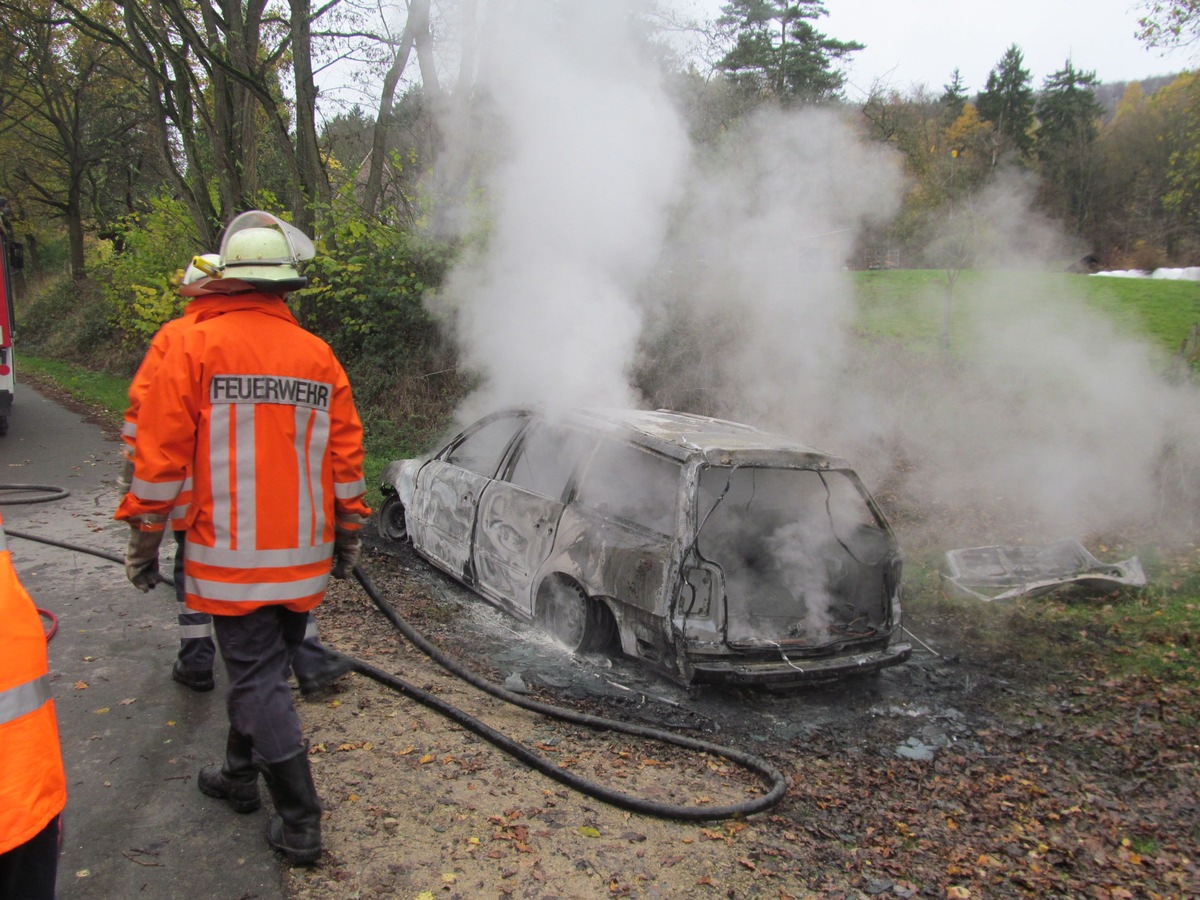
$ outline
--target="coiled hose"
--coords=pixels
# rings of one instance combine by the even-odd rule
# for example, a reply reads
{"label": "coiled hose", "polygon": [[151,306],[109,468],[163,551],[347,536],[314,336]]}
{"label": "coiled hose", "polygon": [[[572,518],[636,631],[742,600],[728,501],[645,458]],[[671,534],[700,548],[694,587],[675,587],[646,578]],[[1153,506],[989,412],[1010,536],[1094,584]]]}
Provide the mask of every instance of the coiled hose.
{"label": "coiled hose", "polygon": [[[785,775],[763,758],[740,750],[654,728],[591,715],[533,700],[512,692],[466,669],[420,634],[387,603],[360,565],[354,566],[354,576],[375,605],[405,638],[452,675],[503,701],[561,721],[646,738],[721,757],[760,775],[771,786],[762,796],[734,804],[691,806],[654,801],[615,790],[581,777],[540,756],[521,743],[419,687],[353,657],[349,657],[355,671],[418,702],[456,722],[523,763],[574,790],[620,808],[663,819],[687,821],[717,820],[751,815],[769,809],[781,801],[788,787]],[[67,542],[14,530],[5,530],[9,536],[85,553],[123,565],[123,557]],[[19,486],[25,489],[60,490],[44,486]],[[48,640],[58,625],[55,619]],[[0,486],[0,492],[17,486]],[[18,502],[42,502],[38,499]]]}
{"label": "coiled hose", "polygon": [[[64,498],[70,494],[69,490],[58,486],[34,484],[0,484],[0,494],[13,493],[44,492],[30,497],[21,497],[0,499],[0,505],[8,505],[29,504],[56,501]],[[47,620],[49,625],[45,635],[48,644],[56,634],[58,625],[57,617],[50,611],[35,607],[39,616]],[[30,539],[20,532],[6,531],[8,535]]]}

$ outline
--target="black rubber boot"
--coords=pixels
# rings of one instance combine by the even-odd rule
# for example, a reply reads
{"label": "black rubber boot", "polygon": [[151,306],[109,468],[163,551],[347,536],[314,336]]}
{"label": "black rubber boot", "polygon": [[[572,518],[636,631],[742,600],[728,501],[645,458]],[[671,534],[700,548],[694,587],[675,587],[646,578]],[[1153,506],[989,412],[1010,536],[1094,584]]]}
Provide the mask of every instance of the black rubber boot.
{"label": "black rubber boot", "polygon": [[214,689],[215,683],[212,669],[202,670],[190,670],[186,668],[181,660],[177,659],[172,668],[172,679],[196,692],[207,692]]}
{"label": "black rubber boot", "polygon": [[261,805],[258,783],[258,770],[251,758],[251,742],[247,737],[237,732],[231,727],[228,733],[225,762],[223,766],[205,766],[199,773],[198,782],[199,790],[207,796],[226,800],[235,812],[245,814],[258,810]]}
{"label": "black rubber boot", "polygon": [[292,865],[311,865],[317,862],[321,852],[321,807],[312,777],[307,747],[283,761],[264,765],[263,769],[267,785],[277,812],[268,821],[267,838],[270,845],[283,853]]}
{"label": "black rubber boot", "polygon": [[305,641],[297,651],[293,659],[292,665],[301,694],[306,696],[327,688],[341,676],[352,670],[353,664],[350,658],[312,642],[320,652],[316,652],[308,646],[309,642]]}

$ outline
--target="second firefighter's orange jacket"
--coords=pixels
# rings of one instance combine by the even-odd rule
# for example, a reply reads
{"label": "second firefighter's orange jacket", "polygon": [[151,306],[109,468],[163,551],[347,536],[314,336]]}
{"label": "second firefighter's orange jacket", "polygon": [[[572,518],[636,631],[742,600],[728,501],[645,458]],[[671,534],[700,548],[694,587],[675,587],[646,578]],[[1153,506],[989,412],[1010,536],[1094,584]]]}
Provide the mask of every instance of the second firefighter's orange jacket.
{"label": "second firefighter's orange jacket", "polygon": [[66,783],[53,701],[50,694],[45,630],[34,605],[16,576],[7,547],[7,539],[0,521],[0,762],[0,854],[27,842],[41,832],[51,820],[63,810],[66,802]]}
{"label": "second firefighter's orange jacket", "polygon": [[140,528],[162,528],[190,474],[193,498],[186,517],[185,592],[189,608],[220,615],[241,615],[268,604],[282,604],[296,611],[309,611],[323,599],[331,567],[335,529],[357,531],[370,512],[364,501],[362,429],[345,372],[327,343],[300,327],[277,295],[254,292],[223,297],[171,342],[142,400],[138,415],[134,479],[115,516]]}
{"label": "second firefighter's orange jacket", "polygon": [[[121,433],[126,457],[131,462],[134,458],[137,429],[137,420],[142,400],[152,383],[163,358],[174,340],[217,304],[228,299],[218,295],[196,297],[185,306],[181,316],[163,324],[155,334],[140,365],[131,382],[128,393],[128,402]],[[185,516],[191,499],[191,480],[188,476],[176,501],[176,505],[171,515],[171,526],[173,530],[183,530],[186,526]]]}

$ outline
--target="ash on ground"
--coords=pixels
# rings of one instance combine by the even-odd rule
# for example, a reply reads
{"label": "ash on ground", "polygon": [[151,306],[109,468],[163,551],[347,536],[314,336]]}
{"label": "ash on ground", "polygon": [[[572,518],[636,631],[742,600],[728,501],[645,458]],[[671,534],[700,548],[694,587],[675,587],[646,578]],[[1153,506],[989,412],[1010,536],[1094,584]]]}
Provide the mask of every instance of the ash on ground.
{"label": "ash on ground", "polygon": [[[387,601],[419,631],[477,673],[513,691],[597,715],[638,722],[760,752],[795,744],[816,752],[836,750],[886,758],[928,760],[949,747],[976,750],[975,731],[991,727],[990,698],[1010,689],[1007,676],[992,665],[971,661],[934,644],[916,640],[911,660],[878,673],[782,690],[752,687],[682,687],[625,657],[571,654],[535,625],[525,623],[495,607],[425,563],[408,547],[369,541],[365,566]],[[433,602],[411,604],[407,598],[420,593]]]}

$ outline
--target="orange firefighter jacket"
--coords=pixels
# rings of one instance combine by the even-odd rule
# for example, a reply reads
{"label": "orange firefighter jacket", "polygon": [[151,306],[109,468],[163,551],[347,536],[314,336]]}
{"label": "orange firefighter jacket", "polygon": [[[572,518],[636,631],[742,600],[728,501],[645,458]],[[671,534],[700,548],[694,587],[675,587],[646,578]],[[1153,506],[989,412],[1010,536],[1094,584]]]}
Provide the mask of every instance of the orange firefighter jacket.
{"label": "orange firefighter jacket", "polygon": [[28,842],[65,808],[66,784],[53,700],[50,695],[45,631],[34,605],[18,579],[7,546],[7,540],[0,521],[0,854]]}
{"label": "orange firefighter jacket", "polygon": [[364,501],[362,429],[346,374],[328,344],[300,327],[278,295],[252,292],[222,297],[170,342],[139,407],[134,480],[115,516],[142,530],[162,529],[191,473],[192,497],[186,518],[185,593],[189,608],[218,615],[242,615],[275,603],[303,613],[320,603],[328,583],[336,530],[356,532],[370,512]]}
{"label": "orange firefighter jacket", "polygon": [[[137,431],[137,420],[142,400],[154,378],[159,366],[171,343],[216,303],[224,302],[226,298],[218,296],[201,296],[190,301],[185,307],[181,316],[163,324],[155,334],[140,365],[131,382],[128,394],[129,404],[125,413],[121,434],[124,445],[124,457],[132,464],[134,459]],[[174,530],[183,530],[186,526],[186,514],[191,498],[191,476],[186,478],[171,515],[170,527]]]}

